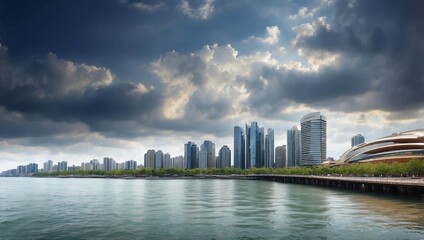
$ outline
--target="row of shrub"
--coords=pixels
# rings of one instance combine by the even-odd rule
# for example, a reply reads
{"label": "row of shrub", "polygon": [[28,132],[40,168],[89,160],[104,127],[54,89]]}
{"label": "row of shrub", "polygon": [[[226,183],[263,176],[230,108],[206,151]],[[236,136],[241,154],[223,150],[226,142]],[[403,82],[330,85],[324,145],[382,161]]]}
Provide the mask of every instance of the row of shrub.
{"label": "row of shrub", "polygon": [[239,168],[207,169],[150,169],[120,170],[105,171],[101,170],[85,171],[81,170],[75,171],[68,171],[44,173],[36,173],[32,176],[42,177],[53,176],[79,175],[86,176],[90,175],[105,176],[184,176],[207,175],[230,175],[234,174],[239,175],[262,174],[276,174],[299,175],[331,175],[381,177],[391,176],[395,177],[410,176],[419,176],[424,174],[424,162],[418,159],[414,159],[405,163],[394,162],[390,164],[384,163],[367,163],[334,166],[302,167],[286,168],[276,168],[278,169],[266,168],[238,169]]}

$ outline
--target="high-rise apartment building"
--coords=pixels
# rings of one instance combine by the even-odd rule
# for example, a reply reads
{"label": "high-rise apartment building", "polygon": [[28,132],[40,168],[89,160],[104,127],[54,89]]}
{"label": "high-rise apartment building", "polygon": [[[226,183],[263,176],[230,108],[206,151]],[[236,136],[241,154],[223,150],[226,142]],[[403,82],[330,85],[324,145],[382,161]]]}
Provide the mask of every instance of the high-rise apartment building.
{"label": "high-rise apartment building", "polygon": [[144,156],[144,168],[148,168],[152,169],[155,168],[155,160],[156,156],[155,151],[154,149],[151,149],[147,151]]}
{"label": "high-rise apartment building", "polygon": [[125,170],[132,170],[137,169],[137,162],[133,160],[127,160],[129,161],[125,161]]}
{"label": "high-rise apartment building", "polygon": [[351,139],[351,147],[353,147],[360,144],[365,142],[365,138],[362,134],[358,134],[354,136]]}
{"label": "high-rise apartment building", "polygon": [[105,171],[109,171],[117,169],[116,163],[114,159],[113,158],[105,157],[104,156],[103,163],[104,169]]}
{"label": "high-rise apartment building", "polygon": [[61,161],[63,162],[58,162],[58,171],[67,171],[67,162],[65,161]]}
{"label": "high-rise apartment building", "polygon": [[172,164],[174,169],[184,169],[184,160],[183,156],[175,156],[177,157],[172,158]]}
{"label": "high-rise apartment building", "polygon": [[305,115],[301,120],[301,165],[304,166],[318,165],[325,161],[327,157],[326,154],[326,130],[327,122],[326,117],[320,114],[320,112],[315,112]]}
{"label": "high-rise apartment building", "polygon": [[245,137],[244,133],[243,128],[239,127],[240,126],[235,126],[234,129],[234,168],[246,169],[245,147]]}
{"label": "high-rise apartment building", "polygon": [[163,168],[163,159],[164,155],[162,151],[161,150],[157,150],[159,151],[156,151],[155,156],[155,169],[159,169]]}
{"label": "high-rise apartment building", "polygon": [[283,146],[277,146],[275,149],[275,168],[285,168],[287,166],[286,161],[286,145],[281,145]]}
{"label": "high-rise apartment building", "polygon": [[185,168],[187,169],[191,169],[198,168],[199,166],[199,149],[195,143],[193,142],[188,142],[184,147],[184,156]]}
{"label": "high-rise apartment building", "polygon": [[207,165],[208,155],[207,151],[201,150],[199,152],[199,168],[202,169],[207,169]]}
{"label": "high-rise apartment building", "polygon": [[300,166],[301,148],[300,133],[299,129],[295,126],[294,125],[291,129],[287,130],[287,167],[291,167]]}
{"label": "high-rise apartment building", "polygon": [[264,167],[269,168],[273,168],[274,166],[274,130],[271,128],[266,129],[268,130],[266,135],[265,138],[265,147],[264,156],[265,160]]}
{"label": "high-rise apartment building", "polygon": [[163,163],[163,168],[169,169],[172,168],[172,162],[171,157],[169,153],[165,153],[167,154],[164,154]]}
{"label": "high-rise apartment building", "polygon": [[92,159],[91,161],[90,159],[90,163],[92,166],[94,171],[95,170],[102,170],[100,162],[96,159]]}
{"label": "high-rise apartment building", "polygon": [[231,151],[228,146],[224,145],[219,151],[219,158],[218,156],[219,161],[217,163],[217,167],[220,168],[230,168],[231,166]]}
{"label": "high-rise apartment building", "polygon": [[203,144],[201,146],[201,150],[207,152],[207,167],[208,169],[212,168],[216,168],[216,161],[215,148],[215,144],[212,142],[208,140],[205,140]]}
{"label": "high-rise apartment building", "polygon": [[44,166],[44,172],[52,172],[53,170],[53,161],[51,160],[47,160],[49,161],[45,162],[43,168]]}

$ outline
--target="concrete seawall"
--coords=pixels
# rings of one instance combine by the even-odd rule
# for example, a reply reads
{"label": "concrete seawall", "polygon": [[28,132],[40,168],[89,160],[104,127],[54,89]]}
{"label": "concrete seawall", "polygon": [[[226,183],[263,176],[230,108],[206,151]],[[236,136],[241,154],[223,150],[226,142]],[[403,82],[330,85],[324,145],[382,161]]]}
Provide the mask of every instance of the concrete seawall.
{"label": "concrete seawall", "polygon": [[326,176],[296,175],[258,175],[234,176],[227,176],[231,178],[270,181],[285,183],[290,183],[311,185],[336,188],[355,190],[367,192],[376,192],[415,195],[419,195],[424,194],[424,178],[410,178],[412,177],[405,178],[367,177],[348,177]]}

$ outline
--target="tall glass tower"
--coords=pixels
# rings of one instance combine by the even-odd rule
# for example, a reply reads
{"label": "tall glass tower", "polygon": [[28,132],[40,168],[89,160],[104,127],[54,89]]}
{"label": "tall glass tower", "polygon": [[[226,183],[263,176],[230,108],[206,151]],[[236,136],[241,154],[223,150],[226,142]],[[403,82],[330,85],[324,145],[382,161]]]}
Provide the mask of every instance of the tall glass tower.
{"label": "tall glass tower", "polygon": [[263,149],[261,149],[261,146],[264,146],[263,141],[261,145],[260,130],[258,126],[257,122],[252,122],[250,126],[249,127],[246,123],[246,132],[247,136],[246,145],[246,168],[263,167],[263,165],[261,165],[261,160],[263,163]]}
{"label": "tall glass tower", "polygon": [[327,124],[326,117],[320,114],[320,112],[316,112],[308,114],[301,119],[301,166],[307,166],[318,165],[326,160],[326,126]]}
{"label": "tall glass tower", "polygon": [[246,169],[245,147],[245,137],[244,132],[242,128],[238,126],[235,126],[234,129],[234,168]]}
{"label": "tall glass tower", "polygon": [[300,138],[300,133],[299,129],[295,126],[294,125],[291,129],[287,130],[287,167],[291,167],[300,166],[301,145]]}
{"label": "tall glass tower", "polygon": [[354,136],[351,139],[351,147],[353,147],[360,144],[365,142],[365,138],[362,134],[358,134]]}
{"label": "tall glass tower", "polygon": [[215,144],[212,142],[208,140],[205,140],[203,144],[201,146],[201,150],[207,152],[207,168],[216,168],[216,163]]}
{"label": "tall glass tower", "polygon": [[184,147],[184,160],[185,168],[187,169],[191,169],[198,168],[199,166],[198,156],[199,154],[199,150],[197,146],[194,142],[188,142]]}
{"label": "tall glass tower", "polygon": [[273,168],[274,166],[274,131],[272,128],[268,128],[267,134],[265,137],[265,149],[264,153],[265,161],[264,166],[267,168]]}

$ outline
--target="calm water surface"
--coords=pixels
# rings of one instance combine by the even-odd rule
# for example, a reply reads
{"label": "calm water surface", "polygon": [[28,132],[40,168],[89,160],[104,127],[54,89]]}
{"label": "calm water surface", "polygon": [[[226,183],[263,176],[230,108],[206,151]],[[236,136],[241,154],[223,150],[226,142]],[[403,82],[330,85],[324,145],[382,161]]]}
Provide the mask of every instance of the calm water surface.
{"label": "calm water surface", "polygon": [[424,239],[424,202],[422,198],[406,198],[390,196],[373,195],[300,185],[241,180],[134,180],[112,179],[4,178],[0,178],[0,239],[201,239]]}

